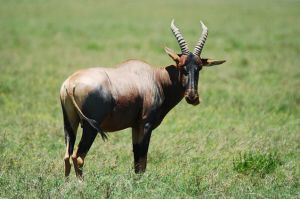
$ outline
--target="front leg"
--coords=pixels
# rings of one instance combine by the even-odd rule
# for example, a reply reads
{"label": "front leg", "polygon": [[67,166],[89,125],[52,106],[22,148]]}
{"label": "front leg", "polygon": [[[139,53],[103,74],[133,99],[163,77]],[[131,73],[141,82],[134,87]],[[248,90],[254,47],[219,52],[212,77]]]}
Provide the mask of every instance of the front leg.
{"label": "front leg", "polygon": [[137,127],[132,128],[132,139],[134,158],[134,165],[135,173],[141,173],[145,172],[147,163],[147,155],[150,141],[152,130],[150,123],[148,123],[140,125]]}

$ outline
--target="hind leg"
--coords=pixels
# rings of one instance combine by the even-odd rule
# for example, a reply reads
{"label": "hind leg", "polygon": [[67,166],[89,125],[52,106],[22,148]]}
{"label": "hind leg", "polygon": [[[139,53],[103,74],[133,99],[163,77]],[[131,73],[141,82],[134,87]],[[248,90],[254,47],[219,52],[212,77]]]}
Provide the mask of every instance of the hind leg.
{"label": "hind leg", "polygon": [[73,152],[75,141],[76,138],[74,134],[70,134],[72,135],[67,135],[65,136],[66,150],[64,158],[65,170],[65,177],[68,177],[70,173],[71,167],[70,160],[70,156]]}
{"label": "hind leg", "polygon": [[86,122],[84,122],[83,125],[83,131],[81,139],[78,145],[78,149],[73,153],[72,158],[76,175],[80,180],[83,180],[83,170],[84,160],[94,140],[97,135],[97,131],[93,128]]}
{"label": "hind leg", "polygon": [[67,115],[66,109],[63,105],[62,107],[64,123],[65,142],[66,146],[66,150],[64,158],[65,172],[65,177],[68,177],[70,173],[71,168],[70,159],[70,155],[73,153],[75,141],[76,139],[76,134],[79,122],[79,118],[76,115],[74,111],[69,110],[68,114]]}
{"label": "hind leg", "polygon": [[[78,149],[73,153],[72,158],[74,166],[75,171],[78,178],[83,179],[83,170],[84,160],[98,132],[97,131],[101,132],[100,125],[103,120],[109,112],[113,109],[112,96],[109,90],[106,89],[106,86],[102,86],[92,91],[87,95],[82,104],[82,112],[88,119],[96,122],[96,124],[93,128],[90,122],[91,121],[83,120],[83,126],[82,124],[83,129],[82,136],[78,146]],[[81,92],[79,87],[77,87],[77,92]],[[82,92],[85,92],[84,88]]]}

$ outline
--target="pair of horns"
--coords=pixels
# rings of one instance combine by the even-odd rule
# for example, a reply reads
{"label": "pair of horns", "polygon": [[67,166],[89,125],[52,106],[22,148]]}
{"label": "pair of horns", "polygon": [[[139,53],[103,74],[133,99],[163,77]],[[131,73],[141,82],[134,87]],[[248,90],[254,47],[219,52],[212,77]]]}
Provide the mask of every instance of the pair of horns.
{"label": "pair of horns", "polygon": [[[189,54],[189,49],[187,44],[179,30],[175,25],[174,22],[174,18],[171,23],[171,29],[178,42],[181,49],[182,54],[187,55]],[[200,23],[202,27],[203,30],[200,38],[196,46],[195,46],[193,54],[197,56],[200,56],[201,53],[208,35],[208,29],[201,20]]]}

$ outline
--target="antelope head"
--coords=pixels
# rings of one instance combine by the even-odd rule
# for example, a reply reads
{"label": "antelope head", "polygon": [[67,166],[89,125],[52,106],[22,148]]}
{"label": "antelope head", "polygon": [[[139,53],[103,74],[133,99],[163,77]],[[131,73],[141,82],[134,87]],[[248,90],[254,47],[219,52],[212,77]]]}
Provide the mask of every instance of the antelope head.
{"label": "antelope head", "polygon": [[198,87],[199,73],[202,68],[208,66],[212,66],[221,64],[225,62],[225,60],[216,60],[204,58],[201,58],[201,53],[208,35],[208,30],[201,20],[200,23],[203,30],[199,40],[195,47],[193,52],[190,52],[187,44],[179,30],[175,25],[172,19],[171,25],[171,29],[179,45],[181,50],[181,54],[177,54],[171,49],[166,47],[165,50],[168,55],[175,61],[176,65],[180,72],[180,81],[182,85],[185,90],[184,96],[188,104],[197,105],[200,103],[198,91]]}

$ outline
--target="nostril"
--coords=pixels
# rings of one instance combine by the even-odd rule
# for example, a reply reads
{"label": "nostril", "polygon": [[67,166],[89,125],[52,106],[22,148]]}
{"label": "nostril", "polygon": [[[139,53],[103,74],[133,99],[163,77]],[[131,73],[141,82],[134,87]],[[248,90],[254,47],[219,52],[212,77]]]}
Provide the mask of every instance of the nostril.
{"label": "nostril", "polygon": [[198,98],[198,95],[193,93],[189,93],[185,96],[191,99],[195,99]]}
{"label": "nostril", "polygon": [[200,97],[196,94],[191,94],[193,95],[189,95],[190,99],[195,100],[199,98]]}
{"label": "nostril", "polygon": [[196,101],[200,98],[199,97],[198,93],[194,90],[187,90],[186,94],[185,92],[185,97],[189,99],[191,101]]}
{"label": "nostril", "polygon": [[190,98],[194,98],[196,96],[195,92],[189,92],[188,95]]}

